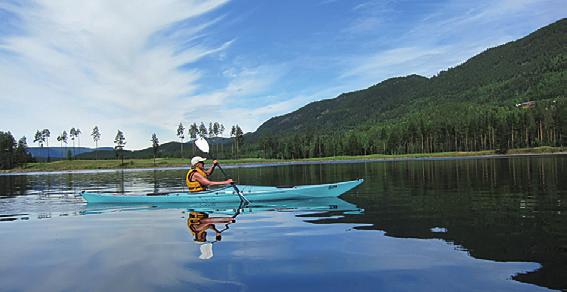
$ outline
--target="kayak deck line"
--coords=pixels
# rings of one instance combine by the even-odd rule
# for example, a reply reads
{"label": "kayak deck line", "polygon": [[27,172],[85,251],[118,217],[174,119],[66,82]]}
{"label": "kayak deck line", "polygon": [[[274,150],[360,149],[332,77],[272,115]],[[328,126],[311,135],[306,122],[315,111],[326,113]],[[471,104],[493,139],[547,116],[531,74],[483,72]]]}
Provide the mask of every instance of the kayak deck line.
{"label": "kayak deck line", "polygon": [[[195,193],[185,192],[173,192],[138,194],[131,195],[83,191],[79,194],[89,203],[190,203],[213,202],[239,202],[240,198],[231,187],[226,187],[218,189]],[[267,201],[297,199],[312,198],[337,197],[363,183],[364,179],[356,179],[358,180],[316,185],[282,186],[277,187],[269,186],[239,185],[240,192],[249,200],[254,201]]]}

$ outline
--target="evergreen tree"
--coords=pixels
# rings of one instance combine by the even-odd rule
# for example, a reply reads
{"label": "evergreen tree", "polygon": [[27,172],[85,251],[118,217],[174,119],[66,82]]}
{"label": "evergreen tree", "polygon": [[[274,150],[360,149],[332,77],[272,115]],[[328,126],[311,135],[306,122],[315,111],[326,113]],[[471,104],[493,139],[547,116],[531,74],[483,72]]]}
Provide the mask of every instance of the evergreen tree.
{"label": "evergreen tree", "polygon": [[98,160],[98,141],[100,140],[101,136],[101,134],[99,130],[98,126],[95,126],[91,134],[92,137],[94,142],[95,142],[95,160]]}
{"label": "evergreen tree", "polygon": [[75,135],[77,139],[77,143],[79,148],[80,148],[80,134],[82,134],[81,130],[78,128],[76,128],[75,133]]}
{"label": "evergreen tree", "polygon": [[[225,126],[221,123],[219,126],[219,134],[222,138],[225,130]],[[224,148],[223,150],[224,146],[223,148],[224,143],[222,143],[220,144],[221,148],[221,151],[219,152],[224,153]]]}
{"label": "evergreen tree", "polygon": [[15,165],[25,165],[25,163],[33,161],[33,159],[31,155],[28,150],[27,140],[25,136],[23,136],[23,137],[19,139],[17,145],[15,153]]}
{"label": "evergreen tree", "polygon": [[[67,145],[67,137],[68,139],[67,132],[65,131],[63,131],[62,134],[57,137],[57,141],[61,142],[60,143],[61,149],[61,151],[63,151],[63,143],[65,143],[65,145]],[[62,159],[65,156],[63,152],[61,154]],[[66,149],[66,147],[65,146],[65,151]]]}
{"label": "evergreen tree", "polygon": [[198,129],[198,134],[199,132],[200,137],[205,138],[207,136],[208,132],[207,133],[207,128],[203,122],[201,122]]}
{"label": "evergreen tree", "polygon": [[75,157],[76,153],[75,152],[75,140],[77,133],[76,135],[76,130],[75,128],[71,128],[69,134],[70,137],[72,141],[72,157]]}
{"label": "evergreen tree", "polygon": [[183,147],[185,135],[184,133],[185,129],[182,123],[180,122],[177,129],[177,135],[181,141],[180,148],[181,146],[181,157],[184,158],[183,149]]}
{"label": "evergreen tree", "polygon": [[[236,128],[234,124],[231,128],[230,136],[231,138],[235,137],[236,133]],[[236,139],[232,139],[233,141],[231,149],[231,153],[233,157],[234,155],[234,150],[236,142]]]}
{"label": "evergreen tree", "polygon": [[159,141],[156,134],[154,133],[153,132],[151,140],[152,142],[153,156],[154,168],[156,164],[156,156],[158,155],[159,151]]}
{"label": "evergreen tree", "polygon": [[241,128],[237,125],[235,125],[235,129],[234,134],[236,145],[236,154],[237,160],[239,157],[239,145],[242,143],[243,139],[243,132]]}
{"label": "evergreen tree", "polygon": [[197,139],[197,134],[198,136],[199,131],[198,127],[196,123],[194,123],[190,125],[189,132],[190,138],[193,142],[193,154],[196,152],[195,145],[194,141]]}
{"label": "evergreen tree", "polygon": [[44,144],[45,140],[43,136],[41,131],[37,130],[34,137],[34,143],[39,143],[37,144],[41,147],[43,147],[43,142]]}
{"label": "evergreen tree", "polygon": [[50,131],[47,129],[43,129],[41,133],[41,136],[43,137],[43,141],[46,143],[48,158],[47,156],[47,161],[50,162],[50,152],[49,145]]}
{"label": "evergreen tree", "polygon": [[209,122],[208,131],[209,138],[210,138],[214,137],[214,133],[213,124],[212,122]]}
{"label": "evergreen tree", "polygon": [[122,131],[118,130],[116,136],[114,140],[115,147],[114,148],[117,154],[118,157],[118,155],[120,156],[122,165],[124,164],[124,160],[123,149],[126,143],[125,138],[125,137]]}
{"label": "evergreen tree", "polygon": [[15,159],[14,155],[16,148],[16,142],[14,138],[10,132],[4,132],[0,131],[0,169],[12,169],[15,165]]}

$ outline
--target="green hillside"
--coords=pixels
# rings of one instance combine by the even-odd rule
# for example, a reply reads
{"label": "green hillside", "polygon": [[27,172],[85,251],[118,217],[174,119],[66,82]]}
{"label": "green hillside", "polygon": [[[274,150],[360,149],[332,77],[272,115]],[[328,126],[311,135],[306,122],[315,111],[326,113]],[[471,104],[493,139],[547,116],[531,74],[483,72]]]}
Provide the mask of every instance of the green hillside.
{"label": "green hillside", "polygon": [[[246,136],[245,142],[249,144],[249,150],[268,157],[294,158],[343,154],[436,152],[441,151],[465,151],[539,146],[543,145],[558,146],[567,144],[567,70],[567,19],[562,19],[523,38],[485,51],[460,65],[442,72],[431,78],[414,75],[390,79],[363,90],[342,94],[336,98],[311,103],[294,112],[270,119],[258,128],[256,132]],[[526,101],[536,101],[523,107],[515,105]]]}
{"label": "green hillside", "polygon": [[373,121],[384,120],[386,113],[410,101],[424,92],[428,78],[416,75],[406,77],[390,79],[364,90],[342,94],[336,98],[319,101],[311,103],[294,112],[279,117],[275,117],[262,124],[253,135],[259,137],[270,134],[280,134],[294,133],[298,131],[333,131],[337,128],[353,128],[358,126],[363,119],[366,123],[369,119]]}

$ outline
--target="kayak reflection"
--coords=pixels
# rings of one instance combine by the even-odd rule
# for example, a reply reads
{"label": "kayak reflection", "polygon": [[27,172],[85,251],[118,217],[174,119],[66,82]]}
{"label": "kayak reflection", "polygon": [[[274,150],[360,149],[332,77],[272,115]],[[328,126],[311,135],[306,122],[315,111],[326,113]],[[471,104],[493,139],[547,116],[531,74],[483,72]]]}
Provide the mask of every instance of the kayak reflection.
{"label": "kayak reflection", "polygon": [[[301,211],[334,212],[338,211],[344,214],[358,214],[364,211],[355,205],[338,198],[319,198],[321,199],[276,201],[259,205],[255,204],[248,205],[242,201],[237,209],[223,208],[223,205],[215,204],[215,206],[202,206],[198,208],[188,208],[187,225],[189,230],[194,237],[193,240],[200,245],[200,254],[199,259],[206,260],[213,258],[213,245],[221,241],[223,232],[229,229],[230,224],[236,223],[236,217],[242,213],[250,213],[263,211],[270,212],[268,211],[282,212]],[[207,240],[207,231],[215,234],[214,240]],[[216,225],[224,225],[221,230]],[[232,212],[233,216],[226,216]]]}
{"label": "kayak reflection", "polygon": [[132,211],[150,211],[158,209],[181,209],[187,212],[201,212],[210,214],[234,216],[235,212],[244,213],[250,213],[268,211],[340,211],[346,214],[358,214],[364,211],[355,205],[342,199],[334,197],[329,198],[321,198],[294,200],[289,200],[271,201],[258,203],[244,204],[221,202],[183,203],[131,203],[127,204],[121,203],[87,203],[85,210],[79,213],[83,215],[92,214],[101,214],[113,212]]}
{"label": "kayak reflection", "polygon": [[335,197],[295,200],[285,200],[246,204],[242,202],[238,204],[224,202],[209,202],[185,204],[181,203],[137,204],[87,203],[85,210],[79,213],[83,215],[92,215],[97,214],[101,215],[118,212],[153,212],[163,209],[181,209],[186,217],[186,224],[194,242],[200,246],[200,259],[206,260],[213,257],[213,245],[220,242],[225,231],[229,230],[231,224],[236,223],[237,216],[245,216],[245,214],[264,212],[299,212],[303,214],[307,212],[324,216],[333,216],[347,214],[362,214],[364,210],[351,203]]}

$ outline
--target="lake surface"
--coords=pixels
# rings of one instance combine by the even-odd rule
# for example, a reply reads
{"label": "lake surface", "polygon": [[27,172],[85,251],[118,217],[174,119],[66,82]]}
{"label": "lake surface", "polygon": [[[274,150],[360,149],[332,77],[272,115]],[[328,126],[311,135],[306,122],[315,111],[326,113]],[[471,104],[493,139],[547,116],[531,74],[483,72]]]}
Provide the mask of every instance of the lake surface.
{"label": "lake surface", "polygon": [[[226,169],[239,183],[264,185],[317,184],[364,178],[364,184],[335,200],[312,202],[275,203],[252,207],[171,205],[99,206],[85,204],[78,194],[81,190],[139,193],[183,190],[185,172],[181,170],[128,171],[0,176],[0,289],[4,291],[82,291],[86,290],[137,291],[171,290],[232,291],[336,290],[369,291],[413,290],[428,291],[506,290],[529,291],[567,288],[567,155],[507,158],[296,165]],[[204,240],[191,231],[189,217],[196,215],[214,217],[235,217],[235,222],[215,225],[221,236],[209,229]]]}

